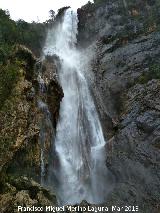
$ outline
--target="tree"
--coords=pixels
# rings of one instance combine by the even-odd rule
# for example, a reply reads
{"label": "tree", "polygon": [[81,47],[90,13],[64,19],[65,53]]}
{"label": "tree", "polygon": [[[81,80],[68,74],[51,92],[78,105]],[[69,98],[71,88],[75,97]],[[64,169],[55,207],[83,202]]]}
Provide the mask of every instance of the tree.
{"label": "tree", "polygon": [[50,15],[49,16],[52,21],[54,21],[55,17],[55,11],[51,10],[49,12]]}

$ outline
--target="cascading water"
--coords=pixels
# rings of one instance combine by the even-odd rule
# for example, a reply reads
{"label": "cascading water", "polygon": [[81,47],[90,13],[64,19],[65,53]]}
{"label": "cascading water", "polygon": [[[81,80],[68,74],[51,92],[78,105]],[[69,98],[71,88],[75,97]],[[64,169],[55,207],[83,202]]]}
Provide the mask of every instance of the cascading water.
{"label": "cascading water", "polygon": [[61,61],[61,67],[58,73],[60,82],[64,92],[64,97],[60,109],[60,116],[57,128],[55,143],[55,148],[59,161],[58,168],[53,168],[54,172],[54,175],[58,181],[56,185],[56,189],[60,204],[66,205],[67,204],[73,204],[81,202],[82,200],[86,200],[91,203],[99,203],[104,201],[106,197],[107,188],[109,188],[107,185],[108,172],[105,163],[105,142],[97,112],[84,74],[85,69],[83,61],[83,57],[76,48],[75,43],[76,45],[77,27],[78,23],[77,14],[70,9],[65,11],[63,21],[58,26],[49,32],[44,50],[44,55],[57,55]]}

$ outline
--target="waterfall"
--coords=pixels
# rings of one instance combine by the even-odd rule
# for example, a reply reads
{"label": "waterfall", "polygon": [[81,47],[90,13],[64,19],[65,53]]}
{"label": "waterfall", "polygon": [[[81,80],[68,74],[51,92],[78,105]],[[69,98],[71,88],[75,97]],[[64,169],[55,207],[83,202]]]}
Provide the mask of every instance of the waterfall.
{"label": "waterfall", "polygon": [[57,26],[57,27],[49,31],[44,49],[44,55],[56,55],[60,58],[61,66],[58,72],[60,83],[64,92],[64,97],[61,103],[60,112],[60,117],[57,126],[55,142],[56,155],[58,156],[58,168],[53,168],[53,172],[56,179],[56,188],[57,194],[60,204],[66,205],[67,204],[73,204],[81,202],[82,200],[86,200],[91,203],[100,203],[105,201],[107,192],[109,190],[109,186],[107,185],[108,171],[105,165],[106,154],[105,147],[105,142],[101,126],[93,99],[89,90],[85,74],[87,67],[84,66],[83,60],[83,56],[76,47],[77,28],[78,22],[77,14],[70,9],[66,10],[62,21]]}

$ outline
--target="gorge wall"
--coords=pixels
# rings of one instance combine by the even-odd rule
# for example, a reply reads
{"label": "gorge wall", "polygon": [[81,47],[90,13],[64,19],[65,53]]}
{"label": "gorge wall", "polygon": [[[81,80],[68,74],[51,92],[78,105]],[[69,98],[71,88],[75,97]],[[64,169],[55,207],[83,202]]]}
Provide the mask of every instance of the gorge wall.
{"label": "gorge wall", "polygon": [[92,70],[91,87],[94,95],[105,135],[107,139],[107,156],[106,164],[115,176],[116,182],[114,190],[108,197],[108,203],[120,205],[139,205],[141,212],[159,212],[160,197],[159,154],[159,147],[160,107],[159,103],[160,69],[159,58],[160,54],[159,11],[159,1],[114,1],[102,1],[98,4],[89,4],[78,10],[79,18],[79,46],[89,46],[91,45],[96,54],[92,62]]}
{"label": "gorge wall", "polygon": [[[0,158],[1,167],[0,168],[0,181],[1,185],[0,196],[0,204],[1,212],[11,213],[14,212],[18,212],[17,205],[28,206],[43,206],[55,204],[57,203],[56,196],[40,185],[42,176],[42,162],[46,168],[49,161],[51,146],[51,131],[48,127],[48,125],[45,121],[45,106],[38,107],[39,100],[45,101],[50,109],[53,128],[53,133],[55,136],[55,130],[58,117],[60,101],[63,96],[63,91],[56,78],[56,66],[53,60],[46,57],[43,61],[39,61],[30,50],[23,46],[18,45],[12,55],[12,60],[19,62],[16,67],[15,72],[17,78],[11,90],[11,92],[4,102],[0,110],[1,125],[0,132],[1,136],[0,141],[0,148],[1,153]],[[44,80],[43,85],[46,91],[43,95],[40,90],[40,84],[38,81],[38,76],[40,69]],[[44,127],[46,131],[45,140],[41,141],[41,130]],[[10,61],[8,67],[12,65],[13,61]],[[54,77],[49,77],[51,72]],[[43,160],[42,157],[42,147],[43,149]],[[8,76],[3,80],[6,81]]]}

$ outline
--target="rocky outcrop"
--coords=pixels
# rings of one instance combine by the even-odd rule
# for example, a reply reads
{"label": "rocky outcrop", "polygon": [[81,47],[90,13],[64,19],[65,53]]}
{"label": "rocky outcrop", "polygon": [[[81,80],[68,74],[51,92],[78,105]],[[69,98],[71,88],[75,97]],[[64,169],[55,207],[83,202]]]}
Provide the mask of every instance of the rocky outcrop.
{"label": "rocky outcrop", "polygon": [[46,84],[47,95],[46,96],[46,103],[48,104],[50,112],[51,112],[53,120],[53,125],[55,129],[59,116],[60,103],[64,95],[63,92],[62,88],[59,83],[58,78],[58,73],[57,75],[58,70],[60,67],[60,62],[58,57],[56,56],[46,56],[45,60],[43,61],[42,62],[42,76]]}
{"label": "rocky outcrop", "polygon": [[[39,128],[36,119],[36,114],[38,114],[38,109],[36,105],[35,91],[31,81],[26,79],[26,73],[29,72],[29,64],[27,60],[23,60],[17,55],[17,51],[22,51],[21,46],[20,49],[15,51],[9,63],[12,64],[13,59],[17,60],[16,69],[16,79],[14,84],[5,100],[4,104],[1,108],[0,113],[1,126],[0,131],[1,139],[0,137],[1,142],[0,144],[1,148],[0,152],[1,170],[2,173],[11,166],[11,162],[13,167],[15,166],[16,171],[22,172],[21,169],[29,175],[33,172],[36,175],[39,169],[39,149],[38,140]],[[21,54],[21,58],[25,55],[28,59],[29,54],[29,61],[35,61],[34,57],[27,49],[23,48],[23,54]],[[17,159],[18,156],[17,164],[14,164],[14,159]],[[33,66],[30,67],[30,72],[33,72]],[[32,94],[32,99],[31,97],[29,94]],[[23,66],[26,62],[25,67]],[[7,77],[5,80],[7,81]],[[8,72],[8,70],[5,71]]]}
{"label": "rocky outcrop", "polygon": [[[48,191],[44,189],[32,180],[30,178],[40,182],[41,179],[42,149],[41,139],[42,135],[42,127],[46,128],[47,137],[45,137],[44,143],[44,165],[46,168],[49,160],[49,153],[51,149],[55,129],[58,117],[60,102],[63,96],[62,88],[60,87],[56,73],[56,59],[51,61],[46,58],[43,62],[39,62],[35,65],[37,60],[30,50],[23,46],[17,46],[9,63],[13,64],[13,60],[17,60],[16,69],[16,73],[17,77],[13,86],[0,109],[0,126],[1,124],[0,133],[0,174],[1,188],[0,192],[1,196],[1,203],[0,203],[2,212],[17,212],[16,208],[18,204],[27,206],[36,205],[36,206],[43,205],[56,205],[56,200],[55,196],[50,196]],[[40,89],[41,86],[38,80],[39,69],[36,68],[39,63],[43,73],[43,84],[44,94]],[[47,103],[51,112],[50,126],[48,126],[44,112],[46,109]],[[40,101],[45,105],[39,106]],[[19,176],[27,176],[23,178]],[[49,128],[51,126],[53,130]]]}
{"label": "rocky outcrop", "polygon": [[120,116],[119,120],[117,133],[107,142],[107,165],[108,167],[116,177],[116,181],[114,191],[109,197],[110,202],[115,205],[139,205],[140,212],[159,212],[160,192],[160,178],[159,174],[160,168],[159,148],[160,142],[159,134],[160,122],[159,98],[160,80],[152,80],[145,84],[137,84],[128,90],[124,103],[124,110]]}
{"label": "rocky outcrop", "polygon": [[111,0],[113,1],[105,0],[95,0],[96,4],[89,3],[78,10],[79,22],[79,31],[78,38],[80,46],[85,46],[90,44],[104,37],[109,40],[112,40],[116,38],[124,38],[124,44],[127,40],[131,40],[141,34],[145,33],[149,33],[159,28],[159,1],[136,0],[128,0],[130,1],[122,0]]}
{"label": "rocky outcrop", "polygon": [[[56,66],[53,59],[52,61],[46,59],[41,62],[37,62],[36,67],[33,73],[31,81],[26,80],[26,75],[18,82],[23,87],[18,87],[19,93],[18,106],[16,104],[16,102],[12,103],[15,108],[15,114],[17,122],[13,125],[13,129],[20,128],[20,133],[14,135],[18,136],[16,148],[14,154],[11,149],[11,157],[13,153],[12,163],[8,166],[8,171],[12,173],[22,175],[26,175],[34,178],[35,180],[40,181],[41,175],[41,150],[42,148],[41,139],[43,132],[44,127],[46,132],[44,142],[44,155],[45,167],[47,167],[49,159],[49,153],[51,149],[52,144],[60,107],[60,102],[63,96],[63,92],[58,82],[56,71]],[[50,123],[49,125],[45,115],[47,109],[47,105],[48,105],[51,114]],[[39,72],[42,72],[43,85],[40,85],[40,82],[36,79],[38,79]],[[12,98],[15,102],[15,94],[12,94]],[[41,91],[41,87],[43,87],[44,91]],[[21,99],[23,94],[23,103]],[[6,129],[2,129],[6,133]],[[18,107],[20,104],[22,107]],[[22,123],[25,122],[25,125]]]}
{"label": "rocky outcrop", "polygon": [[[45,206],[48,206],[57,205],[56,196],[52,194],[47,190],[34,181],[25,177],[20,177],[16,179],[11,179],[8,181],[10,182],[5,184],[5,189],[1,195],[0,193],[0,203],[1,213],[15,213],[19,212],[18,210],[18,206],[27,207],[34,208],[38,207],[39,208],[45,208]],[[37,211],[32,211],[35,212]]]}
{"label": "rocky outcrop", "polygon": [[157,11],[159,2],[155,1],[151,3],[147,1],[136,1],[107,1],[103,0],[98,4],[92,4],[90,3],[78,10],[79,18],[79,35],[78,33],[79,46],[85,46],[93,45],[94,47],[93,51],[97,53],[93,61],[93,67],[94,77],[91,82],[102,123],[109,128],[108,137],[112,136],[114,127],[116,127],[119,112],[123,104],[123,100],[120,100],[120,93],[131,86],[135,84],[138,79],[143,81],[156,77],[152,66],[159,64],[158,60],[160,52],[159,45],[158,47],[160,36],[158,30],[159,25],[158,20],[159,12]]}
{"label": "rocky outcrop", "polygon": [[[160,41],[160,32],[155,32],[146,36],[142,36],[129,42],[128,44],[124,44],[116,40],[106,43],[100,40],[97,44],[97,54],[96,59],[93,66],[94,77],[92,83],[94,94],[99,111],[102,122],[104,125],[108,126],[109,132],[108,136],[110,137],[115,132],[111,131],[115,129],[119,118],[119,114],[123,107],[123,97],[121,94],[126,90],[138,82],[144,83],[153,78],[158,78],[154,66],[159,66],[158,59],[160,55],[160,49],[158,45]],[[117,46],[117,42],[120,44]],[[113,125],[109,125],[110,122]]]}

